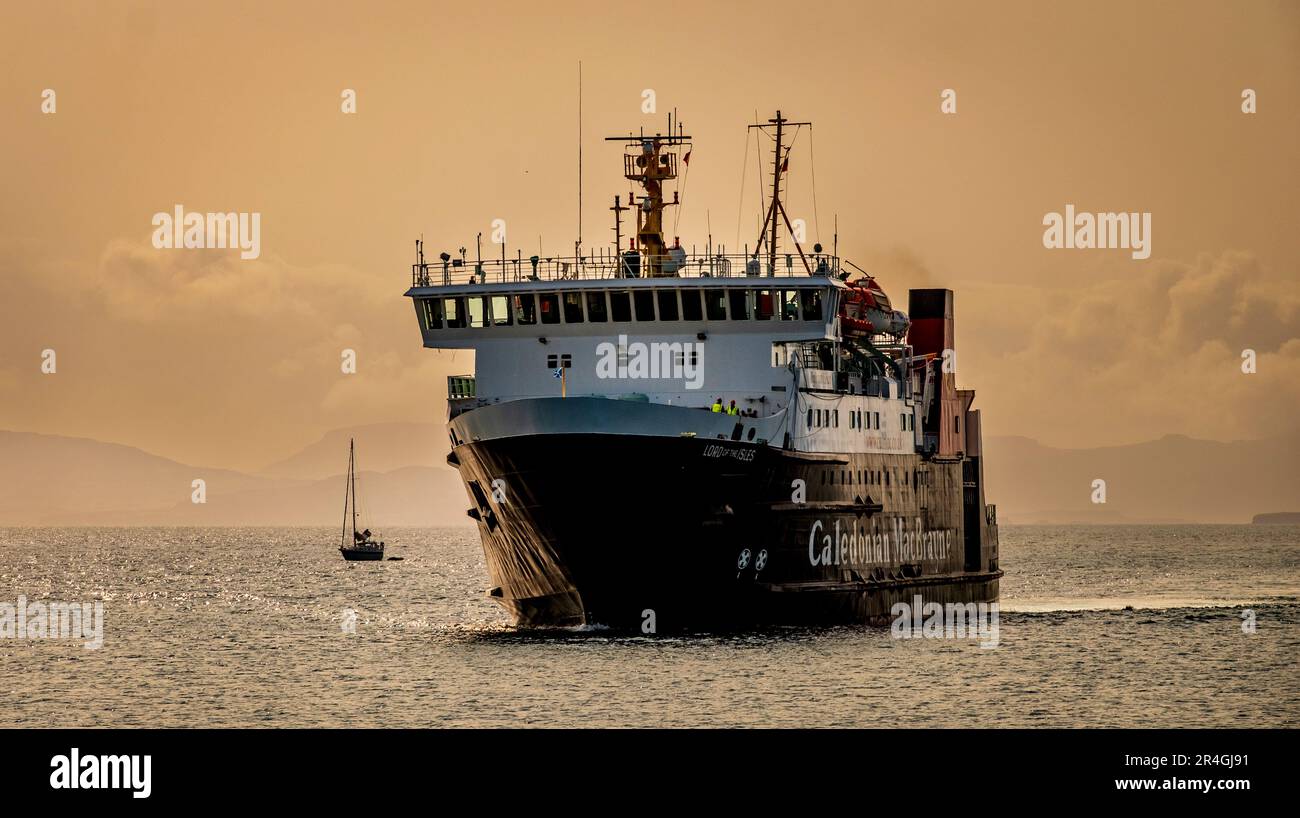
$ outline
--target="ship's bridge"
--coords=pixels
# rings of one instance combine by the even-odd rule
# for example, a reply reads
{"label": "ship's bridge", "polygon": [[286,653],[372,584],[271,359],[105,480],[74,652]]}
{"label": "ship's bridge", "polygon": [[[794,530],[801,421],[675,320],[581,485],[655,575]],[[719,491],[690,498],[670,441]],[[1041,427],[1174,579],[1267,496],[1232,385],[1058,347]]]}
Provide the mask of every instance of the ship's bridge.
{"label": "ship's bridge", "polygon": [[[677,405],[707,406],[720,396],[744,410],[769,414],[783,404],[793,388],[789,370],[778,356],[786,343],[834,339],[841,261],[829,255],[810,256],[811,276],[798,258],[771,269],[767,259],[708,254],[695,257],[686,254],[674,275],[631,276],[625,261],[538,259],[537,263],[477,265],[471,270],[451,263],[415,266],[408,296],[413,300],[425,347],[475,350],[475,379],[456,378],[452,398],[477,402],[561,394],[635,398]],[[643,348],[650,361],[638,369],[637,354]]]}

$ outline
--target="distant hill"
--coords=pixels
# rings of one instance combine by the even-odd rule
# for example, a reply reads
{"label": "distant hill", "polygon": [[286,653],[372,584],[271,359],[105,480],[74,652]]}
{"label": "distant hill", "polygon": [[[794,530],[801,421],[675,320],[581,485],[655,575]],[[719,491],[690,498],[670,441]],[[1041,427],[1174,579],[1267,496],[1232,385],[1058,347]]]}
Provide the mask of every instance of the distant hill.
{"label": "distant hill", "polygon": [[[342,525],[344,479],[342,475],[317,481],[288,483],[259,489],[210,495],[204,505],[186,501],[161,508],[67,516],[61,522],[68,525],[249,526],[338,526]],[[473,522],[464,512],[470,506],[457,474],[448,469],[437,470],[424,467],[409,467],[386,473],[361,472],[357,476],[362,524],[380,531],[392,526],[473,526]]]}
{"label": "distant hill", "polygon": [[[87,525],[328,525],[341,524],[347,431],[333,432],[326,440],[342,438],[343,448],[333,451],[333,469],[320,462],[320,471],[335,476],[309,479],[258,475],[186,465],[127,446],[79,438],[0,431],[0,526]],[[376,526],[418,525],[422,526],[473,525],[464,512],[469,504],[456,472],[444,463],[435,467],[400,464],[384,474],[365,468],[364,451],[359,481],[362,505]],[[290,460],[297,466],[284,468],[281,472],[308,474],[323,452],[321,443]],[[191,503],[192,481],[198,477],[206,481],[206,504]],[[426,458],[415,441],[406,459],[444,459],[439,448]],[[397,459],[390,450],[385,459],[390,463]]]}
{"label": "distant hill", "polygon": [[274,480],[232,471],[186,465],[127,446],[86,439],[27,433],[0,431],[0,525],[60,525],[75,519],[95,519],[97,515],[109,513],[126,514],[190,501],[193,479],[205,479],[208,497],[268,489],[282,484]]}
{"label": "distant hill", "polygon": [[302,479],[316,479],[346,473],[349,437],[356,439],[358,466],[364,470],[386,472],[410,466],[418,466],[447,468],[445,458],[450,449],[450,441],[442,424],[426,423],[382,423],[329,431],[319,440],[286,459],[260,469],[259,473],[269,476]]}
{"label": "distant hill", "polygon": [[1252,524],[1267,525],[1300,525],[1300,512],[1276,512],[1274,513],[1257,514],[1252,520]]}
{"label": "distant hill", "polygon": [[[1009,523],[1247,523],[1262,508],[1292,507],[1300,493],[1300,436],[1286,438],[1225,442],[1204,441],[1176,435],[1133,445],[1087,449],[1056,449],[1023,437],[993,437],[986,441],[985,471],[988,501],[998,506],[999,521]],[[1093,479],[1106,480],[1107,502],[1103,505],[1091,503]]]}

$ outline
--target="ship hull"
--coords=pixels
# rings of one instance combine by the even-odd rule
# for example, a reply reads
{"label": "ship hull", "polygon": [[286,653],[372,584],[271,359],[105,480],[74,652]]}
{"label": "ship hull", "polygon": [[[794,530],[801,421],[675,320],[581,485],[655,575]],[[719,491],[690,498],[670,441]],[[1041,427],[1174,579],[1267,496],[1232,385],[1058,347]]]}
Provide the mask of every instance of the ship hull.
{"label": "ship hull", "polygon": [[[965,508],[962,464],[929,462],[916,455],[799,453],[758,442],[691,434],[663,435],[661,418],[707,426],[718,418],[660,412],[646,424],[659,434],[634,434],[622,416],[647,410],[606,400],[584,406],[572,401],[573,413],[605,412],[607,433],[574,431],[573,424],[547,422],[558,409],[554,398],[475,409],[453,420],[453,457],[467,489],[493,586],[489,593],[523,626],[597,625],[648,632],[731,629],[786,624],[886,623],[898,602],[977,603],[997,600],[996,526]],[[523,430],[522,434],[488,434],[504,428]],[[966,537],[968,522],[978,528],[977,537]]]}

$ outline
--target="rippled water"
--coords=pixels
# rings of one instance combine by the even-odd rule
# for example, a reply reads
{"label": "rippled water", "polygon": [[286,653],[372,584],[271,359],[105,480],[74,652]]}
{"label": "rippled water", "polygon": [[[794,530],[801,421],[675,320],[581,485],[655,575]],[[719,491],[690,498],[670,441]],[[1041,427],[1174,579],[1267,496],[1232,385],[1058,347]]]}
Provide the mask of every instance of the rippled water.
{"label": "rippled water", "polygon": [[[1300,717],[1300,526],[1173,526],[1169,527],[1003,527],[1001,561],[1004,571],[999,647],[984,650],[971,640],[898,640],[881,628],[784,629],[730,636],[632,637],[592,631],[518,632],[482,591],[487,584],[476,533],[464,530],[385,531],[390,552],[404,561],[344,563],[335,550],[336,531],[301,529],[0,529],[0,600],[105,601],[104,644],[94,651],[73,640],[0,640],[0,663],[6,682],[0,725],[83,726],[710,726],[1298,726]],[[1256,632],[1243,634],[1243,610],[1254,611]],[[345,608],[356,611],[355,634],[344,633]]]}

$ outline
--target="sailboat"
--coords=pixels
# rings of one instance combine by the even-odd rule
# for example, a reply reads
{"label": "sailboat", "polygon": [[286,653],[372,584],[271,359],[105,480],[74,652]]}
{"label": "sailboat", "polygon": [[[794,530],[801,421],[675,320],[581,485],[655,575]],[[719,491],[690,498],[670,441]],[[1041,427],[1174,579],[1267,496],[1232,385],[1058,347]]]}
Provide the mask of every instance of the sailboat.
{"label": "sailboat", "polygon": [[[355,453],[354,440],[350,439],[348,475],[345,490],[345,499],[344,516],[340,551],[346,561],[375,561],[382,560],[384,555],[384,542],[375,540],[368,527],[361,531],[357,531],[357,507],[355,467]],[[351,522],[351,538],[349,542],[348,532],[349,518]]]}

